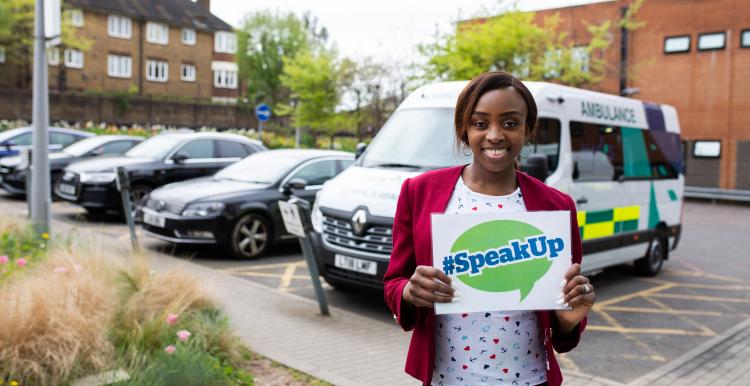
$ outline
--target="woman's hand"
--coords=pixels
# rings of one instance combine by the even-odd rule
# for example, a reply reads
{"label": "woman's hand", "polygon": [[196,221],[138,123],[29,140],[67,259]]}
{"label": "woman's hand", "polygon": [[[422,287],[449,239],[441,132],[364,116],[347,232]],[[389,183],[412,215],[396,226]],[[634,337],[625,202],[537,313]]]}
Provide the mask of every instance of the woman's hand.
{"label": "woman's hand", "polygon": [[562,300],[573,308],[569,310],[556,310],[555,312],[563,334],[567,334],[585,317],[594,304],[596,297],[593,286],[590,282],[588,278],[580,274],[580,264],[576,263],[571,266],[567,271],[565,275],[566,284],[563,289],[563,296]]}
{"label": "woman's hand", "polygon": [[401,299],[418,307],[433,308],[435,303],[447,303],[452,301],[455,295],[455,291],[450,285],[451,279],[440,270],[434,267],[421,265],[417,267],[409,281],[404,287]]}

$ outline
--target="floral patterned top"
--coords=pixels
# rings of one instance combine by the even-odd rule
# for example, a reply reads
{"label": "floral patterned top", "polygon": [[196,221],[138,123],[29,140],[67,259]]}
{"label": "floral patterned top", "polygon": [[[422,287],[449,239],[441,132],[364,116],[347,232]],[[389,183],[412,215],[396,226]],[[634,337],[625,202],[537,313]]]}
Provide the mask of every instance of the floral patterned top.
{"label": "floral patterned top", "polygon": [[[433,385],[445,386],[482,385],[519,385],[524,386],[537,385],[547,381],[546,370],[546,354],[543,343],[543,337],[535,312],[526,311],[496,312],[435,315],[435,346],[436,354],[432,380]],[[464,183],[459,177],[445,213],[487,213],[495,211],[526,211],[520,188],[508,195],[502,196],[485,195],[471,191]]]}

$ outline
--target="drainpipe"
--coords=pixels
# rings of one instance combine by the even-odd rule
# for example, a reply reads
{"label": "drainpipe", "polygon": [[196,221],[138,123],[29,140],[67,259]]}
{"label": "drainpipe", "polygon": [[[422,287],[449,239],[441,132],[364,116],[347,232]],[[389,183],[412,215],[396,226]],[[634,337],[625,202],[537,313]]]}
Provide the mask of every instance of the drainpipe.
{"label": "drainpipe", "polygon": [[[620,52],[621,56],[620,65],[620,82],[619,87],[620,95],[625,96],[629,96],[631,93],[627,89],[627,85],[628,55],[628,43],[629,37],[628,35],[629,31],[625,26],[621,26]],[[621,21],[627,13],[629,6],[625,6],[621,8]]]}

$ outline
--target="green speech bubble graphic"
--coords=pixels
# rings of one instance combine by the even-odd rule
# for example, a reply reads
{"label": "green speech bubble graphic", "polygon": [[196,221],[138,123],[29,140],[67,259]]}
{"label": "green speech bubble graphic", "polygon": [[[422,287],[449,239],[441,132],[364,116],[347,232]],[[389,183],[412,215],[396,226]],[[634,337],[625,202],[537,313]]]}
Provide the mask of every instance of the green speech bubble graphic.
{"label": "green speech bubble graphic", "polygon": [[[472,288],[490,292],[507,292],[519,289],[522,301],[527,297],[536,283],[552,267],[552,261],[547,258],[534,258],[494,267],[485,267],[480,274],[471,277],[468,273],[455,276],[461,281]],[[477,225],[469,229],[459,236],[451,248],[451,253],[466,251],[470,253],[481,252],[509,244],[513,240],[523,240],[531,236],[543,235],[542,231],[535,227],[523,222],[511,220],[494,220]]]}

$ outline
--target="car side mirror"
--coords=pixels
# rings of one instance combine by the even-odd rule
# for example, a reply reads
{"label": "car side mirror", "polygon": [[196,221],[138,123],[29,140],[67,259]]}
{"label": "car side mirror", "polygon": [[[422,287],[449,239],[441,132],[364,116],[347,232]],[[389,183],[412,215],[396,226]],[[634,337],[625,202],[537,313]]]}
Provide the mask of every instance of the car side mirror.
{"label": "car side mirror", "polygon": [[292,178],[284,184],[282,188],[284,195],[289,196],[292,194],[293,190],[299,190],[304,189],[307,185],[307,181],[301,178]]}
{"label": "car side mirror", "polygon": [[367,147],[367,144],[363,142],[361,142],[356,145],[355,155],[355,159],[358,159],[365,151]]}
{"label": "car side mirror", "polygon": [[543,182],[544,182],[549,174],[549,172],[546,155],[540,154],[532,154],[528,156],[527,160],[523,166],[524,171],[526,171],[530,176],[534,177]]}
{"label": "car side mirror", "polygon": [[190,157],[186,156],[188,155],[178,153],[171,157],[171,158],[175,164],[181,164]]}

